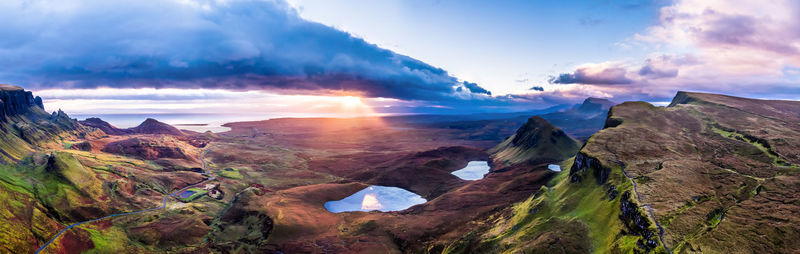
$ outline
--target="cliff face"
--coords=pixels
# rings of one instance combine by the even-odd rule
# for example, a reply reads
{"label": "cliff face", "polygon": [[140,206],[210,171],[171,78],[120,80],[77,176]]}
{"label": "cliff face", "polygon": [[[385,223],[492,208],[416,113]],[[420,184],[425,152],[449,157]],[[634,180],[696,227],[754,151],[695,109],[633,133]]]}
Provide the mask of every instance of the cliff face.
{"label": "cliff face", "polygon": [[61,140],[70,139],[75,137],[100,134],[79,124],[76,120],[70,118],[67,114],[60,110],[51,114],[44,111],[41,98],[33,96],[32,92],[26,91],[20,87],[0,84],[0,141],[0,161],[7,162],[16,162],[31,152],[43,147],[60,145]]}
{"label": "cliff face", "polygon": [[[759,100],[712,94],[679,92],[669,107],[657,107],[645,102],[626,102],[610,108],[604,129],[591,136],[568,166],[570,170],[559,173],[548,185],[524,202],[518,203],[506,211],[513,215],[486,222],[495,226],[485,231],[476,230],[452,246],[459,247],[465,242],[472,248],[482,248],[526,251],[542,250],[554,239],[567,248],[587,247],[598,253],[793,253],[800,248],[800,242],[793,240],[800,237],[800,153],[800,101]],[[585,228],[588,234],[579,234],[580,230],[561,231],[556,228]]]}
{"label": "cliff face", "polygon": [[31,91],[26,91],[22,88],[18,86],[0,84],[0,116],[4,120],[8,116],[22,115],[31,112],[33,107],[37,107],[42,110],[44,110],[44,108],[41,97],[34,97]]}
{"label": "cliff face", "polygon": [[[627,102],[611,108],[604,130],[592,136],[576,158],[570,173],[572,184],[580,184],[581,179],[596,179],[597,189],[613,185],[621,192],[630,193],[627,205],[622,207],[623,215],[638,203],[640,213],[620,217],[625,223],[640,226],[626,228],[626,233],[639,235],[643,241],[637,248],[648,251],[659,240],[672,252],[788,253],[800,247],[794,240],[798,235],[800,222],[795,215],[800,213],[799,191],[800,169],[800,102],[759,100],[712,94],[678,92],[669,107],[658,107],[642,102]],[[637,227],[651,229],[659,238]]]}

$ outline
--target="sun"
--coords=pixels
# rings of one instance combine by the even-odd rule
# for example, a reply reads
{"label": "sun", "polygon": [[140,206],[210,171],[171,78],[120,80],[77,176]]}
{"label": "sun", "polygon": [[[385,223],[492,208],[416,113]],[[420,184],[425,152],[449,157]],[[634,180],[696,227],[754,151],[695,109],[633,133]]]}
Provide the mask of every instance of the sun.
{"label": "sun", "polygon": [[352,96],[342,96],[335,99],[340,103],[342,107],[352,109],[357,108],[364,107],[364,103],[360,97]]}

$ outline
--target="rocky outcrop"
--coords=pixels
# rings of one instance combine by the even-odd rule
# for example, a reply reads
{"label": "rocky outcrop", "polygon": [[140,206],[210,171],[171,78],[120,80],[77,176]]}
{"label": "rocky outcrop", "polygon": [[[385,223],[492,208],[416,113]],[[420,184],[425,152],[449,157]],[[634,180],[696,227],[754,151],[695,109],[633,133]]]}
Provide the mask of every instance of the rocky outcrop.
{"label": "rocky outcrop", "polygon": [[585,178],[588,171],[593,175],[598,185],[604,184],[608,179],[610,172],[610,168],[603,166],[598,159],[588,156],[584,153],[581,152],[576,155],[573,165],[570,169],[570,182],[581,182]]}
{"label": "rocky outcrop", "polygon": [[34,97],[31,91],[26,91],[22,88],[18,86],[0,84],[0,117],[4,119],[11,116],[22,115],[30,112],[32,107],[36,107],[43,110],[44,108],[40,97]]}
{"label": "rocky outcrop", "polygon": [[644,216],[636,203],[632,201],[631,193],[627,191],[621,195],[620,212],[619,218],[627,230],[622,233],[629,235],[635,235],[641,237],[637,241],[637,247],[641,248],[646,254],[660,245],[659,244],[656,238],[656,234],[651,230],[651,221],[645,216]]}

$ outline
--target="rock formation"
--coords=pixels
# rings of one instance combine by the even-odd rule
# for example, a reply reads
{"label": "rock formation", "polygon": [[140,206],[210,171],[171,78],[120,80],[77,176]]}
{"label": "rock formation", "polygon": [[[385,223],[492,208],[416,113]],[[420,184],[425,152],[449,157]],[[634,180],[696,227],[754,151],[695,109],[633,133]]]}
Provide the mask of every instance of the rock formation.
{"label": "rock formation", "polygon": [[25,91],[22,87],[3,84],[0,84],[0,118],[5,119],[9,116],[21,115],[30,112],[32,107],[37,107],[42,110],[44,110],[41,97],[34,97],[30,91]]}

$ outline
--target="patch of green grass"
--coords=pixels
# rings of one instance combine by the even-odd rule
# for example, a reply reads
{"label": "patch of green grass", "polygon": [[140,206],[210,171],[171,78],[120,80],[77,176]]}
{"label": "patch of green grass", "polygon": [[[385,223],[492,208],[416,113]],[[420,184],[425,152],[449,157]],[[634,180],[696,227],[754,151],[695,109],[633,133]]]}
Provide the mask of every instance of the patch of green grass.
{"label": "patch of green grass", "polygon": [[75,143],[76,142],[72,142],[64,141],[63,143],[62,141],[64,149],[71,149]]}
{"label": "patch of green grass", "polygon": [[90,238],[94,244],[94,248],[86,253],[123,253],[128,242],[128,237],[123,231],[115,227],[111,227],[103,230],[102,232],[96,229],[86,226],[81,226],[80,228],[90,233]]}
{"label": "patch of green grass", "polygon": [[[522,202],[513,205],[512,210],[513,215],[505,219],[501,218],[494,222],[495,226],[488,231],[481,243],[481,250],[491,250],[502,253],[513,253],[524,250],[520,249],[534,237],[549,229],[545,225],[555,225],[552,220],[567,222],[578,221],[587,227],[593,253],[630,252],[635,249],[638,236],[620,234],[624,227],[619,219],[620,209],[620,194],[613,200],[608,200],[607,189],[604,185],[597,185],[592,173],[587,173],[582,181],[578,183],[571,183],[569,177],[569,170],[564,170],[554,177],[547,186],[543,186],[537,194]],[[611,172],[608,182],[615,185],[619,193],[632,190],[632,184],[622,173],[621,168],[613,168]],[[571,167],[572,159],[561,165],[566,169]],[[446,248],[454,250],[460,249],[458,243]],[[659,246],[655,251],[664,252],[663,246]],[[653,232],[657,231],[653,223]]]}
{"label": "patch of green grass", "polygon": [[725,212],[726,211],[722,208],[716,208],[708,214],[707,215],[707,222],[710,227],[715,227],[720,223],[724,216]]}
{"label": "patch of green grass", "polygon": [[225,169],[218,171],[218,175],[219,175],[226,178],[232,179],[236,179],[238,180],[243,179],[243,176],[241,174],[239,169],[235,168],[225,168]]}
{"label": "patch of green grass", "polygon": [[181,194],[180,193],[175,196],[178,199],[184,202],[189,202],[198,198],[208,193],[206,190],[198,188],[190,188],[185,191],[193,191],[194,193],[190,196],[185,198],[181,198],[179,194]]}

